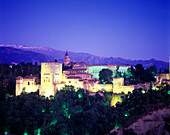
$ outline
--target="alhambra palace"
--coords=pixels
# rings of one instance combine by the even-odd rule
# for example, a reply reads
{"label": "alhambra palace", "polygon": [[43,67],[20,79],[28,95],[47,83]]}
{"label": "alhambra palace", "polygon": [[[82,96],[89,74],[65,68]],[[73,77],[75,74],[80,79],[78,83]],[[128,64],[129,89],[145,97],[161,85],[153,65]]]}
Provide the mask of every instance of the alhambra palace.
{"label": "alhambra palace", "polygon": [[[38,91],[41,96],[49,97],[50,96],[54,96],[56,92],[61,90],[63,87],[68,86],[74,86],[75,90],[81,88],[87,90],[91,93],[94,93],[100,91],[112,92],[116,94],[119,94],[123,92],[123,93],[128,94],[128,92],[132,93],[133,90],[137,88],[141,88],[145,90],[147,89],[150,84],[150,83],[134,85],[126,86],[124,86],[124,78],[117,78],[115,77],[116,71],[116,67],[119,66],[119,70],[122,74],[127,73],[127,69],[131,66],[127,65],[123,65],[105,64],[97,64],[89,65],[83,62],[70,62],[70,59],[67,52],[66,53],[64,59],[64,66],[72,66],[72,68],[65,70],[62,69],[62,63],[54,62],[45,62],[41,63],[41,79],[37,76],[32,76],[32,75],[24,77],[19,76],[16,80],[16,95],[19,95],[23,92],[29,93]],[[109,69],[113,71],[113,84],[100,84],[99,77],[99,72],[103,69]],[[157,77],[157,81],[155,85],[162,82],[166,77],[170,78],[168,74],[168,76],[164,75],[165,76],[161,76]]]}

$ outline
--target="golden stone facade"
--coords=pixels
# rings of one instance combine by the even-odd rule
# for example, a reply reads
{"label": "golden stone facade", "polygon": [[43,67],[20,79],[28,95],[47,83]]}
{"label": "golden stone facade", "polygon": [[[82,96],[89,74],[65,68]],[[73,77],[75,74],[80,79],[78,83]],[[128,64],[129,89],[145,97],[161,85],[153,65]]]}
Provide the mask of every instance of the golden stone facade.
{"label": "golden stone facade", "polygon": [[19,77],[17,77],[16,82],[16,95],[20,95],[23,92],[29,92],[27,93],[34,92],[38,90],[39,90],[40,95],[42,95],[48,97],[52,95],[52,96],[56,95],[54,94],[66,85],[69,86],[73,86],[76,88],[74,89],[82,88],[89,91],[90,92],[104,91],[116,93],[120,93],[124,92],[126,94],[133,91],[134,87],[132,86],[124,86],[124,78],[113,78],[113,84],[99,84],[99,80],[95,79],[91,74],[87,73],[87,70],[82,68],[78,69],[72,69],[64,71],[62,69],[62,63],[52,62],[43,62],[45,63],[41,63],[41,83],[37,83],[39,82],[39,78],[35,76]]}
{"label": "golden stone facade", "polygon": [[[70,62],[70,59],[67,52],[64,58],[64,65],[68,66],[69,65],[71,64],[73,66],[72,69],[69,69],[64,71],[62,68],[62,63],[54,62],[45,62],[41,63],[41,78],[35,76],[17,77],[16,82],[16,95],[20,95],[23,92],[27,92],[27,93],[39,91],[40,95],[48,97],[52,95],[54,97],[55,93],[67,85],[68,86],[74,86],[76,90],[77,89],[82,88],[89,91],[90,92],[104,91],[116,93],[118,94],[123,92],[126,94],[133,91],[134,90],[134,86],[124,86],[124,78],[113,78],[113,84],[99,84],[100,81],[97,79],[96,74],[91,74],[91,72],[93,73],[92,67],[94,67],[98,69],[102,69],[108,67],[108,65],[107,64],[103,65],[93,65],[87,66],[89,65],[83,62]],[[127,68],[131,66],[120,66],[120,69],[124,72],[126,72]],[[116,67],[116,65],[109,65],[109,67]],[[99,74],[99,73],[98,71],[97,73],[95,69],[95,73]]]}

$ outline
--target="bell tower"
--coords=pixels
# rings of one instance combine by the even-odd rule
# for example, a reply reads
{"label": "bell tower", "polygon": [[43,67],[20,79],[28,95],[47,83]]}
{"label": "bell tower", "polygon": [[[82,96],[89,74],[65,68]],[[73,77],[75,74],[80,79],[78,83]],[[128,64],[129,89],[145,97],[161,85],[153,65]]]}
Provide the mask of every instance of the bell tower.
{"label": "bell tower", "polygon": [[70,63],[70,59],[68,55],[68,52],[66,52],[64,59],[64,66],[66,66]]}

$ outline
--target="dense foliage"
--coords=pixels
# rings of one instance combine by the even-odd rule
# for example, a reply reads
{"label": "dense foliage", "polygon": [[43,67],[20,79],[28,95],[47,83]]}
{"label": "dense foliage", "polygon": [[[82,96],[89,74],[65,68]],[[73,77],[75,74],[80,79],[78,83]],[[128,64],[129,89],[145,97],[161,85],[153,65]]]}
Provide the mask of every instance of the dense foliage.
{"label": "dense foliage", "polygon": [[10,95],[15,95],[15,91],[16,79],[17,76],[23,76],[23,77],[27,75],[31,75],[29,74],[35,75],[40,74],[40,67],[35,61],[35,65],[34,65],[31,63],[27,63],[21,62],[20,64],[14,65],[14,63],[11,67],[7,64],[5,64],[1,63],[0,66],[0,93],[6,93]]}
{"label": "dense foliage", "polygon": [[134,67],[131,66],[128,70],[127,76],[126,74],[125,77],[125,84],[135,84],[148,82],[155,81],[155,77],[157,72],[157,70],[156,66],[152,66],[146,69],[144,69],[143,65],[139,64],[136,64],[138,65],[134,65],[136,66]]}
{"label": "dense foliage", "polygon": [[102,69],[99,73],[99,79],[101,83],[106,84],[111,84],[112,82],[113,76],[112,78],[113,74],[113,71],[109,69]]}
{"label": "dense foliage", "polygon": [[91,135],[101,135],[109,133],[112,129],[116,128],[118,129],[123,126],[127,126],[128,122],[137,119],[141,115],[148,112],[150,108],[158,108],[160,104],[164,106],[168,106],[170,102],[170,96],[169,94],[170,86],[166,84],[160,86],[160,91],[148,90],[145,94],[142,89],[134,90],[133,94],[125,95],[122,103],[118,103],[116,107],[110,107],[107,103],[110,99],[109,94],[102,93],[105,96],[101,96],[97,92],[95,96],[90,96],[88,92],[82,89],[75,91],[73,87],[67,87],[60,91],[56,93],[56,95],[50,99],[40,96],[35,93],[27,94],[22,94],[21,96],[13,97],[9,97],[3,100],[0,104],[0,133],[21,135],[26,134],[65,134],[78,135],[82,134]]}
{"label": "dense foliage", "polygon": [[[166,84],[160,86],[159,91],[148,90],[145,94],[142,89],[134,90],[133,94],[125,95],[122,99],[122,103],[117,103],[116,107],[109,107],[110,101],[115,95],[111,93],[104,92],[102,97],[100,93],[96,93],[95,97],[89,95],[88,91],[82,89],[75,91],[74,87],[66,87],[62,90],[56,93],[55,97],[50,97],[50,101],[49,99],[38,95],[38,93],[34,93],[28,94],[24,93],[20,96],[15,97],[15,96],[12,97],[8,95],[14,95],[15,89],[15,81],[17,76],[36,75],[40,73],[40,67],[36,62],[34,66],[31,62],[26,64],[23,62],[17,65],[13,65],[11,68],[8,64],[0,64],[0,134],[15,134],[19,135],[36,134],[65,134],[78,135],[83,134],[90,135],[92,134],[101,135],[109,133],[112,129],[116,128],[118,129],[123,126],[127,126],[128,122],[132,121],[136,119],[141,115],[148,112],[149,109],[156,108],[161,104],[165,106],[169,105],[170,101],[169,95],[170,93],[170,87]],[[128,77],[129,81],[147,82],[148,80],[145,79],[146,75],[152,76],[152,80],[156,72],[155,68],[151,67],[147,69],[142,68],[142,66],[138,65],[129,69]],[[112,74],[109,70],[109,74],[103,82],[107,83],[111,83],[112,77],[111,79]],[[118,75],[121,75],[118,71]],[[143,74],[139,73],[142,72]]]}

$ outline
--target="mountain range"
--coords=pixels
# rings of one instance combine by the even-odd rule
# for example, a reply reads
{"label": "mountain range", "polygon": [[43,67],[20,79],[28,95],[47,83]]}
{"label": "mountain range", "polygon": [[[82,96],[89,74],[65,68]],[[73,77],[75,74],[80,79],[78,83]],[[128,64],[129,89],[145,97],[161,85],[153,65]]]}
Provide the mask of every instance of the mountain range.
{"label": "mountain range", "polygon": [[[37,61],[39,65],[42,62],[53,62],[56,58],[58,62],[62,62],[66,52],[64,51],[57,50],[47,47],[42,46],[36,47],[31,47],[20,45],[0,45],[0,63],[8,63],[8,64],[24,62],[30,62],[34,63]],[[80,62],[84,62],[88,64],[107,64],[130,65],[142,64],[145,68],[155,65],[156,65],[157,69],[164,69],[168,67],[168,62],[152,59],[148,60],[134,60],[126,59],[118,57],[114,58],[115,57],[101,57],[86,53],[80,53],[72,52],[68,52],[69,56],[72,62],[73,61]]]}

